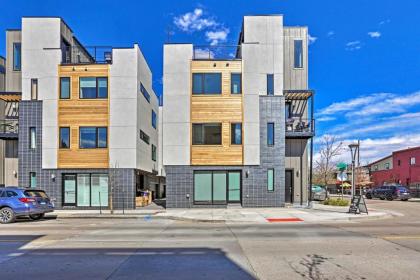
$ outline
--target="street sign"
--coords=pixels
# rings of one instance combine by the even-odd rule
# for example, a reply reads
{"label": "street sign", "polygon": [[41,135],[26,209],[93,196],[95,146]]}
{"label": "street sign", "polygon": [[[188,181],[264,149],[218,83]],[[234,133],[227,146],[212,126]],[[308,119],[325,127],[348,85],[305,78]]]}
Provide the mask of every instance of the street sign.
{"label": "street sign", "polygon": [[348,177],[347,178],[347,173],[343,171],[342,171],[338,173],[337,174],[337,180],[342,181],[340,182],[347,181]]}

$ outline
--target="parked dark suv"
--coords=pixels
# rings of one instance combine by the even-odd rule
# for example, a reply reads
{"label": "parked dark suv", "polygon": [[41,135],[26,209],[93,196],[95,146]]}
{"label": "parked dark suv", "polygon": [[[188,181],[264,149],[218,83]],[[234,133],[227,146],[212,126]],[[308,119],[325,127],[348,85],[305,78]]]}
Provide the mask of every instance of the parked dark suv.
{"label": "parked dark suv", "polygon": [[378,198],[382,200],[386,199],[390,201],[394,200],[395,199],[399,199],[403,201],[407,201],[410,197],[410,195],[409,191],[406,187],[402,186],[381,186],[383,187],[378,187],[367,191],[366,193],[366,197],[367,199]]}

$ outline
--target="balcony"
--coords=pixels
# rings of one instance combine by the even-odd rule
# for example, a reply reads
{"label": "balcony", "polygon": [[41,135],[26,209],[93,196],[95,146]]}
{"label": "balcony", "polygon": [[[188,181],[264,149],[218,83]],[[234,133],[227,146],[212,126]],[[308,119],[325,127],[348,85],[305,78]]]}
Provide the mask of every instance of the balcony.
{"label": "balcony", "polygon": [[193,60],[241,60],[241,46],[237,45],[219,45],[215,46],[193,46]]}
{"label": "balcony", "polygon": [[98,46],[86,47],[79,45],[73,46],[66,46],[62,47],[62,64],[112,64],[112,47],[102,46]]}
{"label": "balcony", "polygon": [[4,120],[0,120],[0,139],[18,139],[18,119],[2,119]]}
{"label": "balcony", "polygon": [[311,90],[284,90],[285,102],[285,111],[286,115],[285,120],[285,132],[286,138],[305,138],[303,139],[311,138],[315,136],[315,121],[313,117],[313,102],[314,92]]}

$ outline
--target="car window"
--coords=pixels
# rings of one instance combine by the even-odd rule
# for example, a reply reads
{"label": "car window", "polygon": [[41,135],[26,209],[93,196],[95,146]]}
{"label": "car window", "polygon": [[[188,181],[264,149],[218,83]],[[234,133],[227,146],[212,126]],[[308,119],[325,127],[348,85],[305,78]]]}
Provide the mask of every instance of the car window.
{"label": "car window", "polygon": [[0,193],[0,197],[4,197],[5,193],[5,192],[1,190]]}
{"label": "car window", "polygon": [[35,197],[48,198],[47,194],[43,191],[35,190],[37,191],[33,190],[26,190],[28,191],[24,191],[25,196],[31,197]]}
{"label": "car window", "polygon": [[397,189],[401,192],[407,192],[407,189],[404,187],[400,187]]}
{"label": "car window", "polygon": [[6,191],[7,195],[7,197],[15,197],[19,195],[15,192],[13,191]]}

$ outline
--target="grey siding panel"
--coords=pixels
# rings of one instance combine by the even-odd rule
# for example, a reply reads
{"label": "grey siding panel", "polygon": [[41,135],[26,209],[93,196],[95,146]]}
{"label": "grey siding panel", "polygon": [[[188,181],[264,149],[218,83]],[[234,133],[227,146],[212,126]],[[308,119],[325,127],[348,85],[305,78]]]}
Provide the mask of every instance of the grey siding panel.
{"label": "grey siding panel", "polygon": [[[284,30],[284,89],[308,89],[308,50],[307,27],[285,27]],[[303,69],[294,69],[294,39],[303,40]]]}
{"label": "grey siding panel", "polygon": [[[308,167],[309,163],[308,152],[308,140],[304,139],[286,139],[285,160],[285,169],[293,169],[294,197],[294,203],[300,203],[301,197],[302,196],[302,202],[305,203],[307,199],[308,190],[309,184],[309,171]],[[300,191],[302,185],[302,194]],[[301,164],[302,166],[302,171],[301,168]]]}
{"label": "grey siding panel", "polygon": [[21,42],[21,31],[12,30],[14,31],[6,31],[6,87],[6,91],[17,92],[22,92],[21,75],[21,71],[13,71],[13,43]]}

